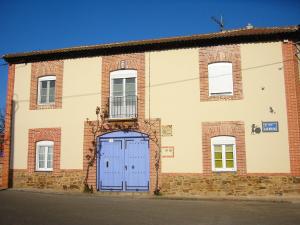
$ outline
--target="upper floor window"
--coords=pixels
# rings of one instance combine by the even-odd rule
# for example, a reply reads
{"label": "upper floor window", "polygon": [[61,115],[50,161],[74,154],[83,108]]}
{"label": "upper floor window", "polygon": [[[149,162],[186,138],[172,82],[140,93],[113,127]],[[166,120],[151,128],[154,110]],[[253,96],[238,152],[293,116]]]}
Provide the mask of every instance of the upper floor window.
{"label": "upper floor window", "polygon": [[53,152],[54,142],[52,141],[40,141],[36,143],[36,170],[39,171],[53,171]]}
{"label": "upper floor window", "polygon": [[111,119],[121,119],[136,118],[137,116],[137,70],[119,70],[110,73],[110,87],[109,114]]}
{"label": "upper floor window", "polygon": [[54,104],[55,102],[55,92],[56,76],[43,76],[45,77],[40,77],[38,80],[38,104]]}
{"label": "upper floor window", "polygon": [[235,137],[227,136],[219,136],[211,138],[211,145],[212,165],[212,170],[215,171],[236,171],[237,166],[236,163],[236,144]]}
{"label": "upper floor window", "polygon": [[217,63],[212,63],[208,65],[208,72],[209,92],[209,96],[233,95],[233,82],[232,67],[232,63],[228,62],[215,62]]}

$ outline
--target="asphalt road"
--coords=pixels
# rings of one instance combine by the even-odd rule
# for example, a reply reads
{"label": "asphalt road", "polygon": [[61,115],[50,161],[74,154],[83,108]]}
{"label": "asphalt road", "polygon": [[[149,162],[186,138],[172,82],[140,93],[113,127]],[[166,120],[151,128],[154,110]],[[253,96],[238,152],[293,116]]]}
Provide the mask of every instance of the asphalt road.
{"label": "asphalt road", "polygon": [[242,201],[236,201],[196,200],[166,200],[146,199],[123,197],[107,197],[79,194],[61,194],[39,193],[10,190],[0,191],[0,225],[53,225],[75,225],[79,224],[90,225],[96,224],[103,225],[172,225],[253,225],[300,225],[300,203],[272,202]]}

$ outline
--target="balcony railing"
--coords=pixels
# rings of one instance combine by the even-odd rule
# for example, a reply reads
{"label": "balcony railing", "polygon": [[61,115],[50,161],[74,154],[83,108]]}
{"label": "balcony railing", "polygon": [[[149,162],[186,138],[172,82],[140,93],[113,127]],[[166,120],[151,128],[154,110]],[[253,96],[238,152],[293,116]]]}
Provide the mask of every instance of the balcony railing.
{"label": "balcony railing", "polygon": [[109,118],[112,119],[132,119],[137,118],[137,96],[133,95],[135,96],[120,96],[109,97]]}

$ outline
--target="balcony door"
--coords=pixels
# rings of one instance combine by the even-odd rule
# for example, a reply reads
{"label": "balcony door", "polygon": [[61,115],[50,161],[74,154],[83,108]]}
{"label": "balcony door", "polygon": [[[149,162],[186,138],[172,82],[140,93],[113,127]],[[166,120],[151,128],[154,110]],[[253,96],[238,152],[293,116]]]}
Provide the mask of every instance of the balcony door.
{"label": "balcony door", "polygon": [[109,101],[110,109],[110,119],[125,119],[136,118],[137,116],[137,70],[119,70],[110,73],[110,97]]}

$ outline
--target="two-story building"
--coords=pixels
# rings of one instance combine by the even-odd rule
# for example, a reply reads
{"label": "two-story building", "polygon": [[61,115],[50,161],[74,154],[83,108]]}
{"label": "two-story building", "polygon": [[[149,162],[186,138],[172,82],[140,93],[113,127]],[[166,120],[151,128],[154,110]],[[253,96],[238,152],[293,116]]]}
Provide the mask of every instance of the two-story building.
{"label": "two-story building", "polygon": [[[209,195],[291,195],[300,193],[300,114],[299,49],[300,30],[298,25],[289,27],[251,28],[188,36],[88,46],[10,54],[5,55],[4,59],[9,63],[5,143],[3,171],[3,186],[45,188],[82,190],[84,182],[95,191],[142,191],[152,193],[157,183],[162,194]],[[95,110],[100,105],[98,132]]]}

